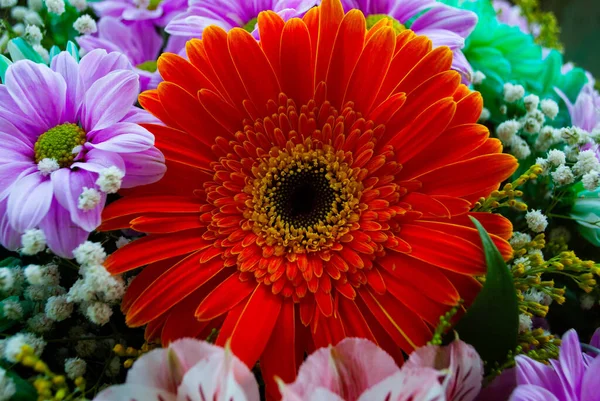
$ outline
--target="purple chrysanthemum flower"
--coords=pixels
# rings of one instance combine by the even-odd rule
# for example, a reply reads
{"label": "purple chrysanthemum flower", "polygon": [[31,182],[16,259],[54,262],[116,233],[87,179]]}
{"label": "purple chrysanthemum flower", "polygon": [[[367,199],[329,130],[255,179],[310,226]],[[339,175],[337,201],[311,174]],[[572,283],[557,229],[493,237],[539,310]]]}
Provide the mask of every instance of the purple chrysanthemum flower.
{"label": "purple chrysanthemum flower", "polygon": [[582,352],[577,333],[573,330],[569,330],[563,337],[558,360],[550,359],[550,365],[546,365],[522,355],[516,358],[517,387],[511,396],[510,401],[599,401],[600,397],[600,355],[592,356]]}
{"label": "purple chrysanthemum flower", "polygon": [[50,67],[27,60],[18,61],[10,65],[6,73],[6,83],[0,86],[0,140],[3,148],[0,157],[0,244],[11,250],[19,248],[21,235],[29,229],[39,228],[44,232],[49,248],[56,254],[63,257],[72,257],[72,250],[87,239],[88,234],[99,225],[107,193],[116,192],[120,187],[127,188],[151,183],[160,179],[165,172],[164,157],[154,146],[154,136],[137,123],[156,121],[147,112],[133,106],[138,94],[138,79],[125,55],[95,49],[83,57],[79,65],[69,53],[63,52],[54,57]]}
{"label": "purple chrysanthemum flower", "polygon": [[360,9],[367,17],[367,21],[375,22],[378,17],[386,15],[394,19],[404,26],[410,19],[420,14],[409,27],[417,34],[429,37],[434,47],[447,46],[454,52],[453,69],[461,73],[464,83],[470,83],[472,74],[472,68],[461,50],[464,46],[465,39],[475,28],[478,19],[476,14],[470,11],[456,8],[439,3],[434,0],[380,0],[376,1],[370,0],[341,0],[346,12],[352,9]]}
{"label": "purple chrysanthemum flower", "polygon": [[78,37],[76,39],[81,49],[85,52],[89,52],[95,49],[103,49],[109,52],[116,51],[124,54],[135,68],[140,78],[140,91],[156,88],[160,80],[160,76],[156,70],[156,60],[159,56],[163,41],[152,22],[148,21],[121,21],[113,17],[104,17],[99,20],[97,33]]}
{"label": "purple chrysanthemum flower", "polygon": [[166,30],[169,34],[180,36],[189,36],[201,38],[203,29],[211,25],[216,25],[227,31],[235,27],[243,27],[253,32],[254,36],[259,37],[255,27],[256,19],[261,11],[273,10],[285,20],[295,17],[300,17],[312,7],[318,4],[319,0],[256,0],[252,1],[244,0],[223,0],[212,2],[204,0],[189,0],[188,10],[178,15],[167,25]]}
{"label": "purple chrysanthemum flower", "polygon": [[156,25],[162,27],[166,26],[173,17],[186,9],[187,4],[187,0],[104,0],[90,3],[95,12],[101,17],[108,16],[130,21],[134,21],[145,20],[150,21]]}

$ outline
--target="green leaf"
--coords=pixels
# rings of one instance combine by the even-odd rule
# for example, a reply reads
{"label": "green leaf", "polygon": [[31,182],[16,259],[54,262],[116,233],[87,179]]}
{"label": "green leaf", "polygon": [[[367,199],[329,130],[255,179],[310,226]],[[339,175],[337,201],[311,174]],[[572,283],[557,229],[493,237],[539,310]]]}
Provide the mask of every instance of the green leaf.
{"label": "green leaf", "polygon": [[510,351],[514,351],[517,345],[517,340],[519,321],[519,315],[516,292],[512,275],[506,265],[500,253],[488,234],[480,223],[475,218],[470,217],[478,230],[483,244],[487,267],[486,281],[481,291],[471,306],[455,328],[462,340],[472,345],[490,368],[496,362],[501,363],[505,361]]}
{"label": "green leaf", "polygon": [[15,62],[19,60],[27,59],[32,61],[38,63],[44,64],[45,62],[41,57],[24,39],[19,37],[11,40],[8,44],[7,48],[11,56],[12,61]]}
{"label": "green leaf", "polygon": [[1,83],[5,83],[5,75],[8,68],[12,63],[8,58],[2,55],[0,55],[0,81]]}
{"label": "green leaf", "polygon": [[10,399],[10,401],[37,401],[38,397],[37,391],[35,389],[32,384],[31,384],[22,378],[16,373],[10,370],[7,370],[7,375],[12,379],[15,384],[16,388],[16,392]]}
{"label": "green leaf", "polygon": [[0,260],[0,267],[13,267],[20,266],[21,262],[21,260],[15,257],[9,257],[2,260]]}

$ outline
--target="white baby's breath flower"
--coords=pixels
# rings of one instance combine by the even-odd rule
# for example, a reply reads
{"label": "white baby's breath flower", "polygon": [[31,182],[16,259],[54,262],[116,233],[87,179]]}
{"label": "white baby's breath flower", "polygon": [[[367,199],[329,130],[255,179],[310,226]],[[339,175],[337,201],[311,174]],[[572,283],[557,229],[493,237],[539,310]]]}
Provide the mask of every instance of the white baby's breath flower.
{"label": "white baby's breath flower", "polygon": [[96,182],[101,191],[108,193],[116,193],[120,189],[125,173],[115,166],[111,166],[111,167],[103,169],[99,172],[99,177]]}
{"label": "white baby's breath flower", "polygon": [[47,176],[53,172],[59,170],[60,166],[56,159],[50,158],[43,158],[37,165],[38,169],[43,176]]}
{"label": "white baby's breath flower", "polygon": [[509,103],[513,103],[521,99],[525,94],[525,88],[521,85],[514,85],[510,83],[506,83],[504,86],[504,100]]}
{"label": "white baby's breath flower", "polygon": [[531,316],[524,314],[520,314],[519,317],[519,332],[522,333],[528,331],[532,329],[533,324]]}
{"label": "white baby's breath flower", "polygon": [[87,7],[87,1],[85,0],[69,0],[69,3],[73,6],[79,11],[84,11]]}
{"label": "white baby's breath flower", "polygon": [[522,232],[514,231],[513,235],[509,241],[510,245],[515,249],[520,249],[526,246],[532,239],[530,235]]}
{"label": "white baby's breath flower", "polygon": [[93,302],[89,304],[86,310],[86,315],[90,321],[96,324],[101,325],[108,323],[113,312],[111,307],[107,304],[102,302]]}
{"label": "white baby's breath flower", "polygon": [[0,367],[0,401],[8,401],[15,395],[16,391],[16,386],[13,379],[8,376],[6,370]]}
{"label": "white baby's breath flower", "polygon": [[70,379],[74,380],[79,377],[83,376],[86,372],[87,364],[84,359],[76,358],[69,358],[65,360],[65,372]]}
{"label": "white baby's breath flower", "polygon": [[107,256],[105,251],[101,244],[89,241],[85,241],[85,242],[77,247],[73,252],[77,262],[81,265],[100,265],[103,263]]}
{"label": "white baby's breath flower", "polygon": [[545,99],[541,101],[541,109],[544,114],[549,118],[553,120],[557,115],[559,111],[559,109],[558,105],[554,100],[550,99]]}
{"label": "white baby's breath flower", "polygon": [[83,187],[82,192],[78,199],[78,208],[82,210],[87,211],[94,209],[101,202],[102,196],[100,192],[94,188]]}
{"label": "white baby's breath flower", "polygon": [[21,252],[26,255],[34,255],[44,250],[47,244],[46,237],[42,230],[36,229],[28,229],[21,237],[21,241],[22,247]]}
{"label": "white baby's breath flower", "polygon": [[47,317],[52,320],[57,321],[62,321],[70,317],[73,311],[73,303],[69,302],[66,295],[61,295],[49,297],[45,306],[45,312]]}
{"label": "white baby's breath flower", "polygon": [[557,167],[566,163],[566,157],[565,153],[560,150],[554,149],[553,149],[548,152],[547,161],[555,167]]}
{"label": "white baby's breath flower", "polygon": [[82,15],[74,22],[73,27],[77,32],[83,35],[90,34],[97,32],[97,26],[95,21],[89,15],[85,14],[86,15]]}
{"label": "white baby's breath flower", "polygon": [[534,94],[529,94],[531,95],[527,95],[524,99],[524,104],[527,111],[527,112],[531,112],[537,109],[539,104],[540,100],[538,96]]}
{"label": "white baby's breath flower", "polygon": [[550,174],[554,182],[559,185],[566,185],[570,184],[574,182],[575,178],[572,171],[567,165],[564,164],[557,167],[555,171]]}
{"label": "white baby's breath flower", "polygon": [[532,210],[527,212],[525,218],[527,223],[530,230],[537,233],[543,232],[546,228],[548,224],[547,217],[539,210]]}
{"label": "white baby's breath flower", "polygon": [[600,187],[600,173],[595,171],[591,172],[583,175],[582,179],[582,183],[585,189],[589,191],[593,191]]}
{"label": "white baby's breath flower", "polygon": [[480,85],[486,77],[484,73],[480,71],[475,71],[472,78],[472,83],[475,85]]}
{"label": "white baby's breath flower", "polygon": [[18,301],[9,298],[2,301],[2,310],[3,314],[7,319],[14,320],[18,320],[22,319],[24,312],[22,305]]}
{"label": "white baby's breath flower", "polygon": [[33,350],[35,355],[41,356],[46,344],[44,340],[30,333],[18,333],[7,339],[4,348],[4,356],[6,360],[13,363],[17,362],[17,355],[20,354],[24,345],[30,346]]}
{"label": "white baby's breath flower", "polygon": [[49,12],[59,15],[63,14],[65,11],[65,2],[62,0],[45,0],[46,7],[47,7]]}
{"label": "white baby's breath flower", "polygon": [[496,129],[496,133],[498,137],[505,145],[511,143],[515,134],[518,132],[521,127],[521,125],[518,121],[514,120],[507,120],[500,124]]}

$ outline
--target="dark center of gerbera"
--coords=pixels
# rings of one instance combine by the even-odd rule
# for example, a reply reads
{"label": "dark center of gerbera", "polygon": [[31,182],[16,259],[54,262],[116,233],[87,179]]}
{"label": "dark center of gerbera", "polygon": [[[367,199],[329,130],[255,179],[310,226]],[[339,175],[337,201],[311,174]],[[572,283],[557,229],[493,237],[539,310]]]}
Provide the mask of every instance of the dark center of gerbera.
{"label": "dark center of gerbera", "polygon": [[337,191],[332,188],[327,177],[325,167],[316,165],[307,165],[304,169],[300,168],[282,172],[278,179],[274,180],[272,184],[273,191],[271,199],[283,221],[294,227],[309,227],[325,221],[327,216],[331,211],[336,199]]}
{"label": "dark center of gerbera", "polygon": [[54,127],[44,133],[39,137],[34,146],[36,164],[45,159],[52,159],[56,160],[61,168],[69,167],[73,163],[74,159],[77,154],[76,148],[82,145],[86,142],[86,134],[84,130],[76,124],[69,123],[65,123]]}
{"label": "dark center of gerbera", "polygon": [[255,233],[263,237],[267,245],[276,247],[278,253],[291,252],[314,252],[332,247],[336,241],[347,233],[353,223],[358,220],[359,207],[362,185],[358,177],[360,170],[351,168],[345,160],[344,152],[337,152],[329,145],[315,144],[308,138],[304,143],[282,149],[275,147],[258,165],[253,168],[254,178],[245,188],[245,192],[252,195],[252,207],[243,214],[253,223],[252,229]]}

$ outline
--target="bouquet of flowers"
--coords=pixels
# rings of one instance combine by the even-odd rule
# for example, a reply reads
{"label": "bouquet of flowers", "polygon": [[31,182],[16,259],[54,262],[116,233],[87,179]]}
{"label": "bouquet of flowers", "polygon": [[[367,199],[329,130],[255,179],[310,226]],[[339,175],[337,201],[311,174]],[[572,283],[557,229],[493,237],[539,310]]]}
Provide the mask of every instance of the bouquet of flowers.
{"label": "bouquet of flowers", "polygon": [[600,96],[593,75],[563,59],[556,20],[533,0],[256,0],[0,0],[0,400],[212,401],[595,401],[600,400],[600,285]]}

